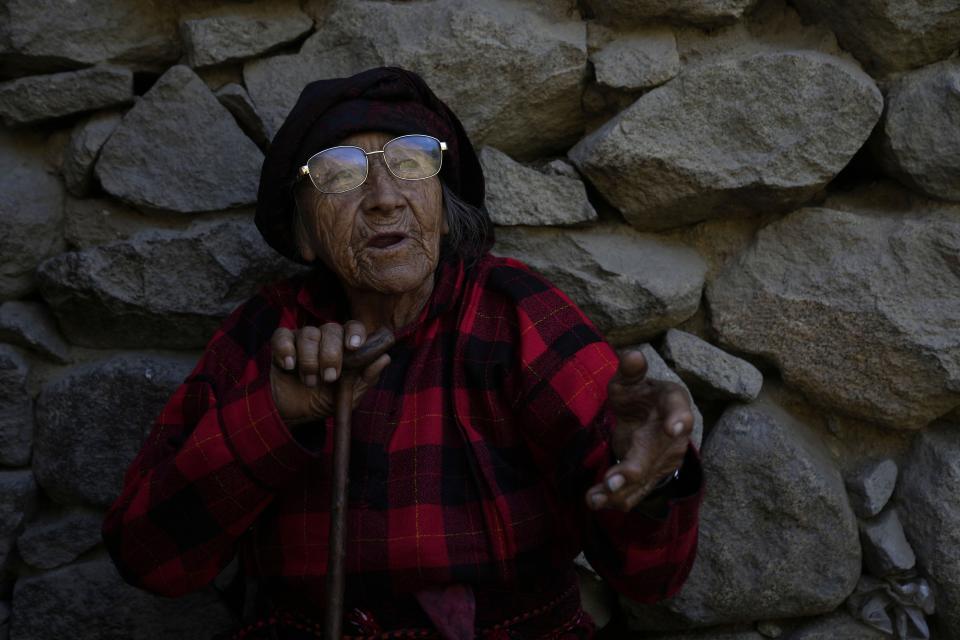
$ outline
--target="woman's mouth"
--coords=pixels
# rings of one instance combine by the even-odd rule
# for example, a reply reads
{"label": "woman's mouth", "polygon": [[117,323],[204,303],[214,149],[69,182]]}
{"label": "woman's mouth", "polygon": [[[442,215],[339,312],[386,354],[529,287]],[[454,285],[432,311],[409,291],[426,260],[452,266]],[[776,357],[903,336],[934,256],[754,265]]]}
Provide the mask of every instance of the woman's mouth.
{"label": "woman's mouth", "polygon": [[366,245],[371,248],[382,249],[389,248],[402,242],[408,238],[404,233],[385,233],[381,234],[378,234],[370,239]]}

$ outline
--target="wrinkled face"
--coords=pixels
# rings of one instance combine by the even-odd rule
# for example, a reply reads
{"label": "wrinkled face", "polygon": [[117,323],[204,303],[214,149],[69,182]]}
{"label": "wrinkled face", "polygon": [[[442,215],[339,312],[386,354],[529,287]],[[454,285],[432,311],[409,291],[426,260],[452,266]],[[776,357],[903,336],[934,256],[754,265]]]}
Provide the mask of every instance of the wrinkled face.
{"label": "wrinkled face", "polygon": [[[395,178],[385,166],[381,154],[368,156],[369,169],[366,181],[358,188],[338,194],[322,194],[307,180],[302,181],[297,191],[301,228],[294,230],[298,246],[305,260],[320,259],[338,275],[342,284],[349,289],[395,294],[416,290],[430,279],[438,262],[442,235],[447,232],[442,205],[442,191],[438,177],[412,181]],[[397,134],[365,132],[346,137],[336,144],[357,146],[367,151],[379,150]]]}

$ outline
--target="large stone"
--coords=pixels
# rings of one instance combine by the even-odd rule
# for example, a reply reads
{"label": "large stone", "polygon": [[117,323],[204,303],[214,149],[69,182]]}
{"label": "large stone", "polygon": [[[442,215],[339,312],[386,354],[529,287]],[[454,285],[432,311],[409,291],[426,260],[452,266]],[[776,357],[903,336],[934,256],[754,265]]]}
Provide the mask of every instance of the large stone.
{"label": "large stone", "polygon": [[150,68],[176,61],[180,49],[177,32],[177,4],[160,0],[86,0],[82,2],[64,2],[60,0],[7,0],[3,3],[4,19],[0,21],[0,68],[11,67],[18,72],[28,69],[43,71],[73,68],[109,61]]}
{"label": "large stone", "polygon": [[33,468],[39,483],[50,497],[61,504],[107,506],[119,495],[124,472],[133,460],[155,419],[175,389],[185,378],[194,364],[188,356],[151,356],[140,354],[119,354],[105,359],[86,363],[70,368],[43,386],[37,402]]}
{"label": "large stone", "polygon": [[829,612],[841,604],[855,586],[862,567],[856,520],[848,504],[841,476],[825,448],[808,426],[783,410],[762,393],[751,405],[730,405],[707,436],[702,453],[707,492],[701,508],[698,554],[691,573],[678,595],[657,605],[640,605],[621,597],[633,629],[663,629],[686,626],[705,626],[766,618],[805,616]]}
{"label": "large stone", "polygon": [[36,271],[44,297],[53,309],[66,336],[74,344],[99,348],[150,346],[185,349],[203,347],[222,320],[237,306],[249,298],[262,285],[292,274],[303,268],[283,258],[265,244],[251,220],[197,221],[188,231],[147,230],[129,239],[76,252],[63,253],[42,264]]}
{"label": "large stone", "polygon": [[956,500],[960,492],[960,424],[941,422],[917,435],[908,459],[903,467],[897,494],[898,509],[909,540],[917,557],[918,567],[934,584],[938,624],[943,640],[960,640],[960,520],[960,501]]}
{"label": "large stone", "polygon": [[95,170],[104,190],[137,206],[184,213],[225,209],[255,202],[263,154],[236,124],[233,118],[198,76],[185,65],[171,67],[127,114],[102,149]]}
{"label": "large stone", "polygon": [[130,586],[123,581],[109,559],[95,559],[19,579],[14,587],[11,640],[33,640],[39,638],[70,638],[74,640],[206,640],[231,628],[234,624],[229,611],[210,588],[176,599],[158,597]]}
{"label": "large stone", "polygon": [[720,345],[764,356],[776,364],[786,382],[815,400],[842,412],[896,428],[919,428],[960,404],[960,333],[956,330],[960,309],[960,273],[955,264],[960,245],[960,208],[931,202],[905,208],[895,200],[849,197],[842,206],[848,209],[816,208],[800,209],[761,229],[750,248],[733,261],[707,287],[707,297]]}
{"label": "large stone", "polygon": [[651,234],[642,234],[624,225],[606,224],[587,229],[566,230],[511,227],[498,228],[495,254],[517,258],[536,269],[571,297],[614,344],[627,344],[651,339],[661,332],[691,316],[699,306],[706,265],[695,251],[677,242],[666,241]]}
{"label": "large stone", "polygon": [[715,217],[789,210],[813,196],[843,168],[867,138],[882,110],[882,96],[872,80],[849,62],[817,52],[762,52],[690,67],[674,79],[644,94],[635,103],[576,144],[569,152],[570,158],[599,191],[638,229],[668,229]]}
{"label": "large stone", "polygon": [[239,83],[230,83],[219,89],[215,94],[218,100],[229,110],[245,133],[262,149],[266,149],[270,142],[270,136],[266,126],[246,90]]}
{"label": "large stone", "polygon": [[5,344],[0,344],[0,465],[9,466],[23,466],[29,464],[33,434],[34,419],[33,414],[33,399],[27,387],[31,364],[15,349]]}
{"label": "large stone", "polygon": [[31,517],[36,507],[37,499],[37,486],[32,472],[28,469],[13,471],[0,471],[0,575],[8,570],[9,555],[17,538],[23,529],[23,523]]}
{"label": "large stone", "polygon": [[865,518],[876,516],[886,505],[892,495],[896,485],[898,470],[896,463],[891,458],[878,461],[870,460],[849,477],[846,482],[852,506],[858,517]]}
{"label": "large stone", "polygon": [[587,5],[598,19],[606,23],[619,25],[644,23],[653,20],[664,20],[708,26],[730,23],[739,19],[756,4],[758,0],[587,0]]}
{"label": "large stone", "polygon": [[0,305],[0,339],[32,350],[58,363],[66,363],[69,359],[69,347],[63,339],[52,315],[43,303],[16,301],[8,301]]}
{"label": "large stone", "polygon": [[675,329],[671,329],[666,332],[662,348],[663,357],[677,373],[692,389],[695,394],[719,399],[749,401],[753,399],[759,394],[763,381],[762,373],[750,363],[734,356],[692,334]]}
{"label": "large stone", "polygon": [[[955,58],[900,76],[888,89],[886,107],[882,124],[878,129],[878,144],[881,162],[886,172],[905,184],[931,196],[960,202],[960,58]],[[960,32],[960,21],[956,29]]]}
{"label": "large stone", "polygon": [[860,529],[864,563],[872,575],[882,578],[892,574],[912,569],[916,563],[915,555],[906,538],[895,508],[890,507],[876,517],[860,522]]}
{"label": "large stone", "polygon": [[675,36],[671,29],[663,27],[649,27],[627,33],[611,36],[599,49],[590,55],[590,60],[594,66],[597,83],[603,87],[612,89],[636,91],[650,88],[663,83],[677,75],[681,68]]}
{"label": "large stone", "polygon": [[526,159],[565,149],[582,134],[583,120],[580,99],[586,77],[587,56],[585,26],[567,0],[532,3],[509,0],[469,3],[458,0],[442,0],[426,3],[341,2],[318,22],[318,32],[308,39],[298,55],[278,56],[250,62],[244,67],[244,81],[272,136],[294,104],[303,86],[309,81],[350,75],[378,65],[395,65],[417,72],[460,118],[475,145],[491,145],[516,158]]}
{"label": "large stone", "polygon": [[121,120],[121,114],[110,112],[96,114],[76,126],[71,134],[69,142],[65,150],[61,169],[68,191],[77,196],[84,196],[90,191],[93,175],[94,163],[103,145],[119,124]]}
{"label": "large stone", "polygon": [[67,196],[64,205],[64,238],[68,247],[73,250],[85,249],[116,241],[129,239],[139,232],[154,229],[186,230],[193,221],[188,218],[174,217],[164,214],[146,215],[116,200],[105,198],[85,198],[81,199]]}
{"label": "large stone", "polygon": [[486,206],[494,223],[498,225],[567,225],[593,221],[597,218],[596,212],[588,200],[585,188],[581,180],[559,175],[549,175],[522,165],[500,151],[488,146],[481,149],[479,156],[483,169],[486,186]]}
{"label": "large stone", "polygon": [[133,73],[128,69],[109,66],[101,66],[77,71],[21,78],[0,84],[0,116],[7,126],[27,124],[87,111],[116,106],[133,101]]}
{"label": "large stone", "polygon": [[64,244],[61,226],[63,211],[64,190],[59,180],[47,172],[44,162],[43,139],[33,134],[6,131],[0,128],[0,222],[4,231],[0,235],[0,300],[22,297],[35,289],[33,273],[37,265],[49,256],[62,251]]}
{"label": "large stone", "polygon": [[812,621],[806,622],[785,636],[784,640],[888,640],[890,636],[859,622],[844,611],[839,611]]}
{"label": "large stone", "polygon": [[99,511],[80,508],[63,508],[41,513],[39,517],[28,523],[24,531],[17,540],[17,548],[20,555],[27,564],[39,569],[51,569],[71,562],[100,543],[103,514]]}
{"label": "large stone", "polygon": [[297,0],[282,0],[269,2],[234,4],[221,10],[217,15],[185,20],[181,24],[180,29],[188,62],[193,67],[203,67],[225,63],[259,55],[277,47],[291,42],[310,31],[314,22],[300,10]]}
{"label": "large stone", "polygon": [[878,72],[883,72],[915,68],[947,57],[960,46],[960,5],[954,0],[862,0],[840,3],[829,0],[797,0],[793,3],[806,19],[825,22],[836,34],[842,46],[853,53],[866,66]]}

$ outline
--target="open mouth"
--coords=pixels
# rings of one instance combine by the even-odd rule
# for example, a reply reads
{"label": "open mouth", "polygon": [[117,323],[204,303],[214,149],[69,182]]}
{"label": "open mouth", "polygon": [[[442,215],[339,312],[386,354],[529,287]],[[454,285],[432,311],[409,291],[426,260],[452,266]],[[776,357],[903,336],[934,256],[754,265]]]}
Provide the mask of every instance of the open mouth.
{"label": "open mouth", "polygon": [[384,234],[379,234],[370,239],[367,244],[368,247],[382,249],[391,247],[398,244],[407,239],[407,235],[400,233],[386,233]]}

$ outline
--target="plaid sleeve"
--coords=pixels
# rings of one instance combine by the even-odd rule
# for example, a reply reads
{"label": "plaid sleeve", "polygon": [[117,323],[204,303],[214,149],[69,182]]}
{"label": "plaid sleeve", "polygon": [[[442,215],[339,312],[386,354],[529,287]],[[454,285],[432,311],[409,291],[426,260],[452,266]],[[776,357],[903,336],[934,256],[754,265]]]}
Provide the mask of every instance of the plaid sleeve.
{"label": "plaid sleeve", "polygon": [[593,567],[618,591],[640,602],[652,602],[675,594],[689,574],[696,551],[699,506],[702,494],[702,479],[698,453],[691,443],[681,473],[681,478],[668,497],[668,509],[663,518],[652,517],[636,510],[627,514],[611,510],[592,511],[585,506],[586,490],[601,479],[614,461],[610,442],[616,418],[607,406],[607,384],[618,368],[618,356],[580,309],[564,293],[520,263],[506,259],[506,265],[493,275],[499,288],[509,291],[516,304],[516,331],[518,342],[514,370],[504,387],[513,391],[511,403],[538,466],[543,470],[578,524],[583,548]]}
{"label": "plaid sleeve", "polygon": [[295,442],[276,410],[269,381],[270,363],[269,337],[277,326],[294,326],[295,318],[270,301],[264,290],[234,311],[215,333],[193,371],[176,390],[154,422],[145,443],[126,472],[121,493],[107,511],[102,528],[103,540],[120,574],[133,585],[161,595],[177,597],[207,585],[234,556],[238,540],[278,492],[295,481],[301,468],[316,456]]}

